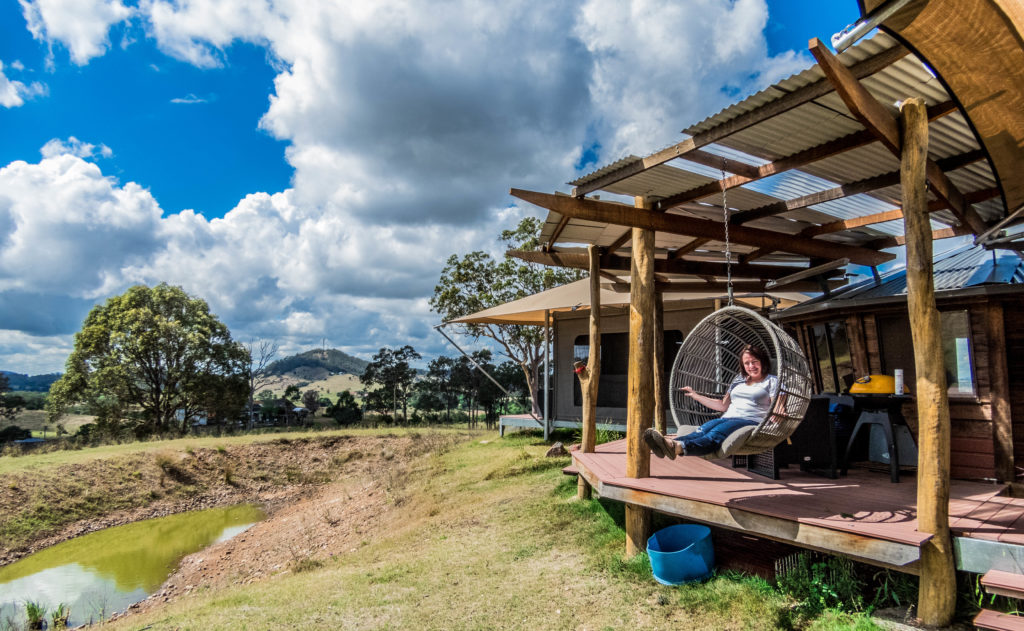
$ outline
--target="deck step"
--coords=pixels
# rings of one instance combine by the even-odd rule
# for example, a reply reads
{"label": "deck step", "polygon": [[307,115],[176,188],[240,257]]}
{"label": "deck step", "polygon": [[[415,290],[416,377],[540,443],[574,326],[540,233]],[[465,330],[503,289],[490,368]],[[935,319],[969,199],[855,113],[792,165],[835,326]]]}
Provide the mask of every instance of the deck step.
{"label": "deck step", "polygon": [[972,622],[977,628],[986,629],[993,631],[1024,631],[1024,617],[1006,614],[990,610],[982,609]]}
{"label": "deck step", "polygon": [[563,474],[568,475],[578,475],[579,471],[573,464],[562,469]]}
{"label": "deck step", "polygon": [[985,589],[987,593],[1016,598],[1024,598],[1024,575],[1000,570],[990,570],[981,577],[981,584]]}

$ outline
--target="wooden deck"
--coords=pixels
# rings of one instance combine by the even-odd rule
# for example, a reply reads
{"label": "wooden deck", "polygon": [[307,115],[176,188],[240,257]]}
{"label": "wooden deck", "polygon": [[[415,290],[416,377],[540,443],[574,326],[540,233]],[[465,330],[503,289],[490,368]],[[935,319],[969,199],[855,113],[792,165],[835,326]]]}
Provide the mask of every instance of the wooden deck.
{"label": "wooden deck", "polygon": [[[593,486],[601,497],[648,507],[667,514],[825,552],[839,553],[876,565],[916,574],[920,545],[931,536],[916,531],[916,483],[913,475],[905,475],[899,484],[890,483],[888,474],[861,469],[851,469],[848,476],[835,480],[803,472],[794,467],[782,470],[780,480],[772,480],[731,466],[728,461],[712,462],[690,456],[672,460],[652,458],[650,478],[625,478],[626,456],[625,439],[600,445],[595,453],[573,452],[573,466]],[[950,517],[953,536],[1001,544],[1000,555],[1024,545],[1024,500],[1004,496],[1005,485],[954,480],[951,484]]]}

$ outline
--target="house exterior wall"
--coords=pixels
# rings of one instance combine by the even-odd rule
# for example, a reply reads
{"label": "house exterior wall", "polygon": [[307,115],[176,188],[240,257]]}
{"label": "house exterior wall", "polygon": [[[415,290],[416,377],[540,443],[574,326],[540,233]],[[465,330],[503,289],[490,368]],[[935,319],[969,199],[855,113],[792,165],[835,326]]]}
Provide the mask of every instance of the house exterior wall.
{"label": "house exterior wall", "polygon": [[[975,391],[973,395],[951,394],[949,400],[951,427],[951,477],[961,479],[996,479],[996,466],[992,404],[991,353],[1005,353],[1013,434],[1014,463],[1024,464],[1024,295],[1009,293],[994,293],[974,292],[969,295],[940,297],[937,301],[940,312],[966,310],[968,314]],[[882,347],[885,343],[879,322],[888,318],[909,318],[905,301],[872,307],[832,309],[785,322],[788,326],[798,329],[798,338],[808,358],[814,358],[812,327],[821,323],[842,320],[846,327],[854,369],[857,375],[892,373],[892,366],[884,366]],[[1005,346],[997,347],[989,342],[987,324],[988,313],[993,305],[1002,305]],[[914,402],[903,407],[903,414],[913,434],[917,436],[917,408]],[[910,356],[903,359],[905,367],[913,366],[914,358]],[[912,392],[917,388],[908,376],[907,386]],[[1019,480],[1023,469],[1018,464],[1015,468]]]}
{"label": "house exterior wall", "polygon": [[[573,370],[575,340],[582,335],[585,339],[589,334],[589,312],[584,312],[554,314],[553,339],[553,400],[552,415],[556,420],[577,421],[582,420],[582,407],[574,403],[574,383],[577,379]],[[714,302],[706,300],[681,303],[670,303],[665,305],[665,330],[678,330],[684,336],[704,317],[714,311]],[[628,333],[629,325],[628,308],[602,310],[601,334]],[[626,423],[626,403],[623,398],[620,406],[598,406],[597,411],[597,423]],[[665,352],[669,362],[674,361],[676,348],[666,348]],[[670,411],[666,410],[669,427],[673,427]]]}

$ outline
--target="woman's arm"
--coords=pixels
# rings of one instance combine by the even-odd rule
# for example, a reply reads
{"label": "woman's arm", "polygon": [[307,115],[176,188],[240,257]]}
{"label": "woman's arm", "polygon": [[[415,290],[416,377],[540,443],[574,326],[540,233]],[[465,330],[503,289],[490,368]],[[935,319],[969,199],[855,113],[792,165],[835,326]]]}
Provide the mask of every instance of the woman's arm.
{"label": "woman's arm", "polygon": [[730,394],[728,393],[721,399],[705,396],[697,393],[689,386],[685,386],[679,389],[688,397],[692,398],[706,407],[719,412],[724,412],[728,409],[730,401]]}

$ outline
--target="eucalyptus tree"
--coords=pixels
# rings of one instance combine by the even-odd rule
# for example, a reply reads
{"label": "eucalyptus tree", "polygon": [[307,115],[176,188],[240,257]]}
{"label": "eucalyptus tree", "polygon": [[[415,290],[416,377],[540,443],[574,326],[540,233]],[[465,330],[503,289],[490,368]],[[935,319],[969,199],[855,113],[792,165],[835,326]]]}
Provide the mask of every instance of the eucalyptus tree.
{"label": "eucalyptus tree", "polygon": [[250,357],[245,347],[233,340],[227,327],[212,313],[204,300],[189,295],[182,288],[163,283],[154,287],[137,285],[93,308],[75,337],[74,348],[66,364],[66,372],[51,388],[47,408],[52,423],[72,404],[83,401],[105,423],[118,423],[129,418],[135,419],[137,433],[144,434],[172,429],[187,430],[192,418],[200,412],[213,412],[222,419],[237,416],[244,407],[248,392],[246,375]]}
{"label": "eucalyptus tree", "polygon": [[[431,307],[445,322],[581,279],[585,274],[579,270],[550,267],[520,261],[507,256],[499,262],[484,251],[473,251],[461,257],[454,254],[449,257],[430,301]],[[533,413],[539,415],[539,369],[543,361],[544,332],[542,327],[510,324],[458,324],[453,326],[474,339],[489,338],[500,346],[502,353],[518,364],[523,372],[530,394]],[[543,223],[539,218],[527,217],[522,220],[514,230],[502,231],[500,240],[508,249],[533,250],[539,249],[539,236]]]}
{"label": "eucalyptus tree", "polygon": [[361,383],[379,387],[378,394],[385,399],[389,398],[396,417],[399,404],[402,408],[403,419],[407,420],[407,404],[416,375],[416,370],[410,366],[410,360],[420,359],[421,355],[410,345],[406,345],[398,349],[381,348],[366,367],[360,378]]}

